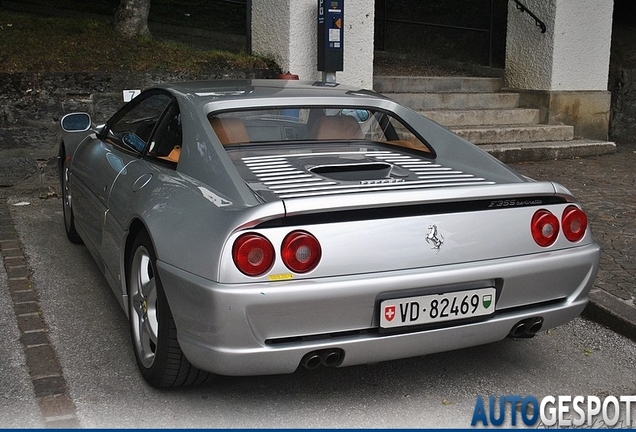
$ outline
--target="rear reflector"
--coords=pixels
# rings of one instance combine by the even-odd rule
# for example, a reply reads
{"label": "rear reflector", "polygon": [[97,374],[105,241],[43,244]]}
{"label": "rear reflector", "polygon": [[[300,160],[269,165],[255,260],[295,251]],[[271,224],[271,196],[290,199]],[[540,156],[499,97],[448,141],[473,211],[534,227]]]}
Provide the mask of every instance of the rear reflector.
{"label": "rear reflector", "polygon": [[569,205],[564,211],[562,217],[562,226],[565,237],[572,242],[576,242],[582,239],[586,233],[587,225],[587,216],[583,211],[574,205]]}
{"label": "rear reflector", "polygon": [[285,265],[292,271],[298,273],[305,273],[314,269],[320,261],[321,255],[321,247],[317,239],[312,235],[303,231],[294,231],[287,235],[283,241],[281,251],[282,259]]}

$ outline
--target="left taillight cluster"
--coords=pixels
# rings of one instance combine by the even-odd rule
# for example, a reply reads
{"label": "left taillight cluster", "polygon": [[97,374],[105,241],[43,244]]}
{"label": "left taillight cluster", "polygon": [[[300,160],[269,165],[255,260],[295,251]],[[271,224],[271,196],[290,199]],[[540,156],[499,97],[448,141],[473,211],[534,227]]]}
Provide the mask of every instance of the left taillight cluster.
{"label": "left taillight cluster", "polygon": [[560,232],[561,228],[565,237],[571,242],[576,242],[582,239],[585,235],[587,228],[587,216],[581,209],[573,205],[565,207],[560,219],[551,212],[545,209],[538,210],[533,216],[531,223],[531,231],[533,238],[538,245],[544,247],[548,247],[555,243]]}
{"label": "left taillight cluster", "polygon": [[[246,233],[237,238],[233,246],[232,255],[236,267],[247,276],[255,277],[263,275],[272,268],[276,259],[276,250],[274,246],[266,237],[259,233]],[[305,231],[296,230],[290,233],[283,239],[280,249],[280,256],[282,261],[289,270],[295,273],[306,273],[317,267],[322,255],[322,250],[319,242],[313,235]]]}

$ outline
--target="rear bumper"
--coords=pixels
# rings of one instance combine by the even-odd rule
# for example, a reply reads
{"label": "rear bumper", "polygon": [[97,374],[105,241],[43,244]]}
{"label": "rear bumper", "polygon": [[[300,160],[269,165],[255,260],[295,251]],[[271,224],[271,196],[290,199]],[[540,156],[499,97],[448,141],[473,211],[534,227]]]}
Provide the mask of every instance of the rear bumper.
{"label": "rear bumper", "polygon": [[[290,373],[295,371],[306,354],[315,350],[337,348],[344,351],[343,366],[377,362],[441,352],[494,342],[505,338],[513,326],[521,320],[533,317],[543,317],[543,330],[563,324],[577,317],[585,307],[598,268],[599,249],[596,244],[576,248],[527,256],[413,270],[332,278],[233,285],[219,284],[185,272],[162,262],[157,264],[178,330],[178,336],[181,347],[189,361],[199,368],[223,375],[256,375]],[[378,312],[378,297],[397,292],[401,295],[438,293],[454,286],[477,281],[497,281],[498,289],[495,315],[483,321],[434,329],[386,335],[377,332]],[[272,340],[286,342],[272,344]]]}

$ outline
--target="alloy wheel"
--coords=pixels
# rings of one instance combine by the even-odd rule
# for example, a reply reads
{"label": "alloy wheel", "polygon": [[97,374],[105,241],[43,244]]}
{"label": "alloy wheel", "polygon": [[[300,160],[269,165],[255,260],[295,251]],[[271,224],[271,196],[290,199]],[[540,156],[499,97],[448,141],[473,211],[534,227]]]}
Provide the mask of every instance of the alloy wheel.
{"label": "alloy wheel", "polygon": [[133,343],[140,362],[146,368],[151,368],[155,360],[158,337],[157,298],[157,290],[154,267],[149,252],[144,246],[140,246],[135,252],[131,265],[129,302],[130,308]]}

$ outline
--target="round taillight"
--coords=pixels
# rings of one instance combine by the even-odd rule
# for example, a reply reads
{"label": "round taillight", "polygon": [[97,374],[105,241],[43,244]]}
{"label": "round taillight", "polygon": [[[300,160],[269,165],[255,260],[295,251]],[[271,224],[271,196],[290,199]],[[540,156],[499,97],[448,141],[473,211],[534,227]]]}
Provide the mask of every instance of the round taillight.
{"label": "round taillight", "polygon": [[563,233],[568,240],[572,242],[576,242],[582,239],[586,233],[587,225],[587,216],[583,211],[574,205],[569,205],[564,211],[562,217],[562,221]]}
{"label": "round taillight", "polygon": [[282,244],[281,254],[284,264],[292,271],[298,273],[305,273],[315,269],[321,258],[321,247],[317,239],[312,235],[303,231],[294,231],[286,236]]}
{"label": "round taillight", "polygon": [[241,272],[249,276],[260,276],[270,269],[274,261],[275,253],[274,248],[270,242],[266,238],[261,235],[253,233],[248,233],[242,235],[235,241],[232,252],[235,265]]}
{"label": "round taillight", "polygon": [[533,216],[531,223],[531,230],[533,238],[538,245],[544,247],[550,246],[556,241],[559,231],[559,221],[557,217],[549,211],[543,209],[537,211]]}

